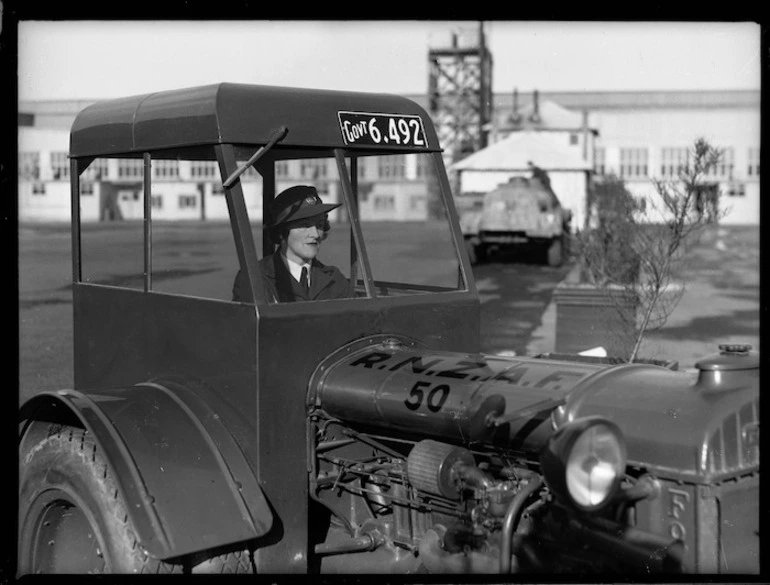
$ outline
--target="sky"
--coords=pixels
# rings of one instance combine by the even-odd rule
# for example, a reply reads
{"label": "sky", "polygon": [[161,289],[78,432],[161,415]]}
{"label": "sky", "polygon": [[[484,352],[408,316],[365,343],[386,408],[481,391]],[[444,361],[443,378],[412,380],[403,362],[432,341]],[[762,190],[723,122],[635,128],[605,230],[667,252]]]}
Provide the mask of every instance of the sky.
{"label": "sky", "polygon": [[[428,89],[428,48],[449,48],[453,31],[457,32],[460,46],[478,39],[479,21],[323,21],[21,21],[18,25],[18,96],[20,100],[76,99],[100,99],[223,82],[424,95]],[[760,25],[748,22],[542,22],[490,21],[482,25],[493,60],[493,91],[603,91],[760,89]]]}

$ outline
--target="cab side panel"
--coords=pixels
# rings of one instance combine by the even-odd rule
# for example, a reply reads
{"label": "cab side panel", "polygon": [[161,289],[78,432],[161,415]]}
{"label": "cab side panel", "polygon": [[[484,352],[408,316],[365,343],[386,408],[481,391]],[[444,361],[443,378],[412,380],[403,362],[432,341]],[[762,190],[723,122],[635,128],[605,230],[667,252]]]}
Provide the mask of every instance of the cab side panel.
{"label": "cab side panel", "polygon": [[92,390],[129,386],[150,381],[179,382],[191,392],[206,396],[206,402],[218,401],[217,413],[225,426],[245,452],[249,461],[255,461],[259,452],[254,435],[257,373],[256,356],[256,314],[253,306],[220,301],[82,284],[74,284],[73,289],[74,313],[74,367],[75,389],[87,393]]}

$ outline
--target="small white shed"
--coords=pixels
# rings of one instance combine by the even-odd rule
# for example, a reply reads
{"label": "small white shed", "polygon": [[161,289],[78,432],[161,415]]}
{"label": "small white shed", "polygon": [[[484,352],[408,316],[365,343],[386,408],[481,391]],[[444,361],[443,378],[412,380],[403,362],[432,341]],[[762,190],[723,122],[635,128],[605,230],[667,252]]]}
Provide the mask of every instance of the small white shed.
{"label": "small white shed", "polygon": [[571,210],[573,214],[572,229],[584,226],[586,216],[588,185],[592,166],[582,158],[580,150],[565,143],[564,134],[538,131],[519,131],[451,165],[449,170],[458,173],[459,192],[455,198],[470,197],[488,192],[515,176],[531,176],[530,163],[548,172],[552,188],[564,208]]}

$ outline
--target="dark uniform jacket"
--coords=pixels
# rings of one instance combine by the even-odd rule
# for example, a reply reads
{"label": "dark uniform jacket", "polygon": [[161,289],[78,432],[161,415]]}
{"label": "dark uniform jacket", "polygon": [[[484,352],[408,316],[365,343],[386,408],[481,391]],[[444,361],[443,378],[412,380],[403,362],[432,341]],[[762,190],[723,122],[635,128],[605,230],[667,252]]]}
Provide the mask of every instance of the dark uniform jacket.
{"label": "dark uniform jacket", "polygon": [[[355,297],[354,289],[347,278],[335,266],[327,266],[314,258],[311,265],[309,294],[305,294],[300,285],[292,276],[281,256],[279,251],[260,260],[259,265],[266,292],[266,298],[269,303],[314,300],[324,300]],[[234,281],[233,292],[233,301],[244,302],[252,302],[247,296],[248,287],[244,274],[239,270]]]}

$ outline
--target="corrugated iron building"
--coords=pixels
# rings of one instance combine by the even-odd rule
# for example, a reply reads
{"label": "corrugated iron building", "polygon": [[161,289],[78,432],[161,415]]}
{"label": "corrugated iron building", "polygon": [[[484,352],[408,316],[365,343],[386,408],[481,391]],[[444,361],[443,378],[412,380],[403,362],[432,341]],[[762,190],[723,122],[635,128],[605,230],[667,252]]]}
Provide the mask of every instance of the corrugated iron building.
{"label": "corrugated iron building", "polygon": [[[582,161],[570,171],[592,176],[613,173],[623,178],[631,192],[640,197],[654,197],[651,178],[670,178],[695,140],[702,136],[725,152],[724,161],[710,178],[721,191],[720,205],[730,210],[723,223],[756,224],[759,220],[760,91],[562,92],[516,92],[494,95],[494,117],[489,127],[490,149],[503,142],[510,160],[502,171],[517,174],[526,172],[520,162],[530,161],[552,173],[554,160]],[[77,112],[95,100],[20,102],[19,106],[19,215],[21,221],[69,221],[69,198],[67,153],[69,128]],[[226,207],[215,165],[166,160],[155,166],[154,217],[170,219],[216,219],[226,217]],[[425,219],[428,206],[420,200],[419,172],[397,172],[404,165],[394,159],[390,168],[361,166],[362,179],[380,187],[372,189],[360,210],[368,219]],[[139,207],[141,177],[129,161],[97,161],[84,177],[83,188],[95,197],[84,204],[83,219],[106,220],[111,213],[131,218]],[[313,164],[288,164],[279,170],[279,188],[302,182],[314,182],[333,199],[339,191],[332,161],[318,161]],[[253,219],[259,221],[259,177],[245,175],[244,189]],[[578,217],[585,212],[573,180],[572,187],[553,187]],[[460,163],[474,164],[478,175],[480,151]],[[408,95],[426,108],[428,95]],[[549,150],[562,152],[552,160],[543,153]],[[466,187],[461,187],[455,198],[463,198]],[[113,207],[103,204],[108,198],[116,203]]]}

